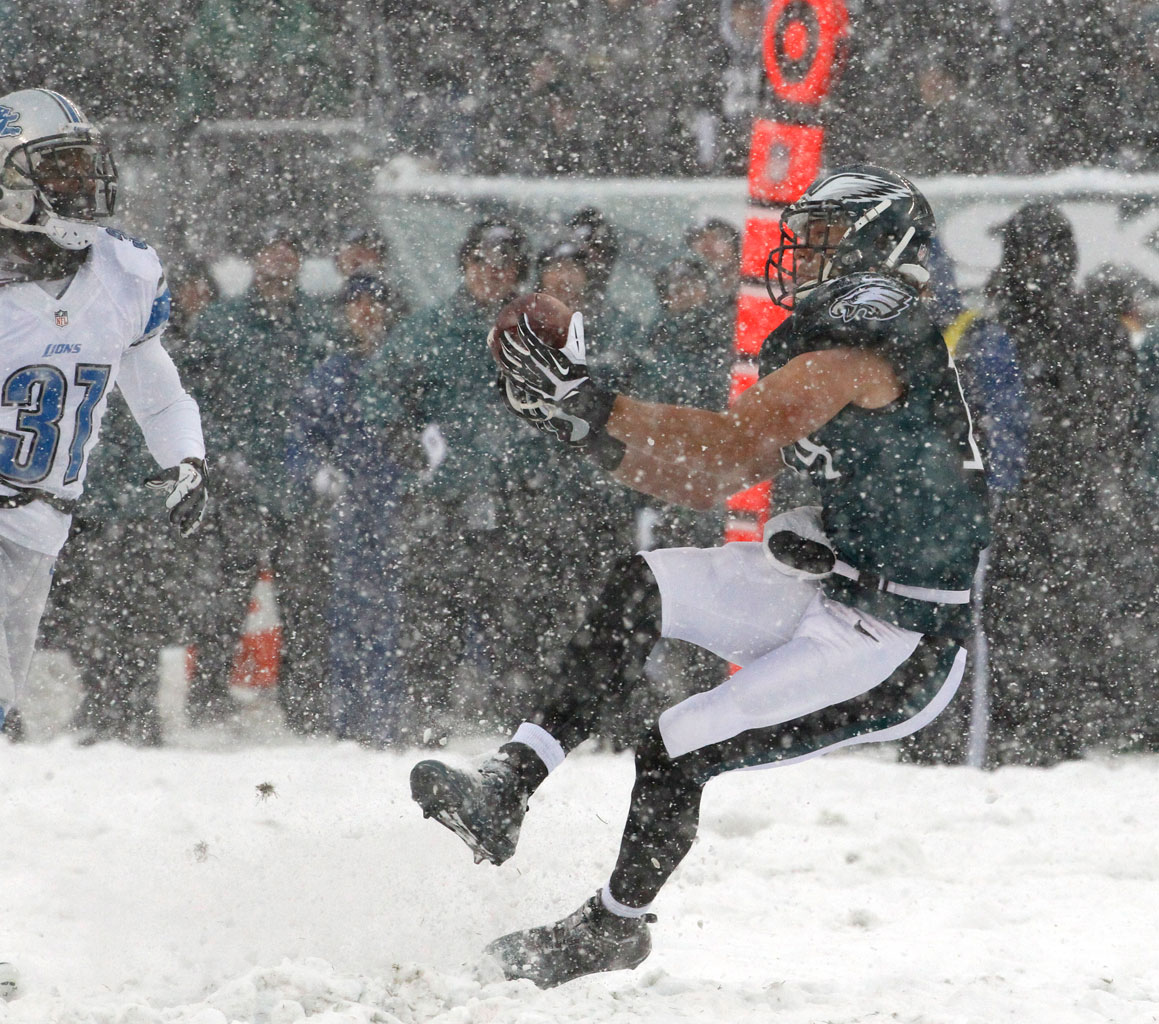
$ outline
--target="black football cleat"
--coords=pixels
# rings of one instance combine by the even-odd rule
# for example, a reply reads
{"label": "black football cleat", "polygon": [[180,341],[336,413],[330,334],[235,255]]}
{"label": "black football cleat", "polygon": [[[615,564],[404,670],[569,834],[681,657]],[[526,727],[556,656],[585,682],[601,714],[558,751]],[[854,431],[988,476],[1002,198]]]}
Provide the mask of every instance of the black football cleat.
{"label": "black football cleat", "polygon": [[657,919],[651,913],[639,918],[625,918],[613,914],[604,907],[598,892],[570,916],[556,923],[506,935],[489,944],[484,952],[496,960],[508,980],[528,979],[541,988],[551,988],[590,974],[625,969],[634,969],[647,958],[651,951],[651,940],[648,925]]}
{"label": "black football cleat", "polygon": [[456,769],[436,760],[424,760],[415,765],[410,776],[412,797],[422,809],[425,817],[432,817],[459,836],[471,850],[477,863],[486,860],[499,866],[513,855],[527,808],[528,796],[514,765],[501,753],[485,761],[478,769]]}

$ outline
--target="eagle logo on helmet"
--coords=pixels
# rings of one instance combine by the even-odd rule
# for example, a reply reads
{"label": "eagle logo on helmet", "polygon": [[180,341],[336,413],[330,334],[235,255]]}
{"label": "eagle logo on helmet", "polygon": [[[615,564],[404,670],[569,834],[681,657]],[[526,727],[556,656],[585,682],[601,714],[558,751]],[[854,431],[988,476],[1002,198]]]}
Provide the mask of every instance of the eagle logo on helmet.
{"label": "eagle logo on helmet", "polygon": [[915,303],[916,297],[912,291],[886,278],[877,277],[872,280],[860,282],[836,299],[830,306],[829,312],[832,317],[848,323],[858,320],[869,320],[882,321],[894,319]]}
{"label": "eagle logo on helmet", "polygon": [[20,135],[22,130],[20,123],[20,116],[19,112],[14,110],[10,107],[0,105],[0,138],[12,137]]}
{"label": "eagle logo on helmet", "polygon": [[911,193],[902,185],[881,177],[858,173],[838,173],[822,182],[815,190],[807,193],[803,198],[808,201],[840,200],[873,202],[883,200],[905,200],[911,198]]}

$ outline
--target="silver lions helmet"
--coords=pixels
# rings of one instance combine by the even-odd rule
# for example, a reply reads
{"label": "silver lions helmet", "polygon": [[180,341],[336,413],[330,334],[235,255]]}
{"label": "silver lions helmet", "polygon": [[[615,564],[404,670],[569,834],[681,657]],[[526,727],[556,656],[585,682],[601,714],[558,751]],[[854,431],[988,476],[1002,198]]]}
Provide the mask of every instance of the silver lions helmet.
{"label": "silver lions helmet", "polygon": [[44,88],[16,91],[0,97],[0,229],[44,234],[63,249],[78,250],[91,246],[99,230],[98,222],[114,213],[118,177],[112,155],[98,130],[74,104],[60,94]]}

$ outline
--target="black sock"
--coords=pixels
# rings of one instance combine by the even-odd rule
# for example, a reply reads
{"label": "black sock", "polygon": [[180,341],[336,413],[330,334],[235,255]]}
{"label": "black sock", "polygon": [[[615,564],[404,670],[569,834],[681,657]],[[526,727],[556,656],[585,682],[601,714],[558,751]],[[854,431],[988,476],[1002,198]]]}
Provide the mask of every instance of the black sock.
{"label": "black sock", "polygon": [[499,747],[499,753],[506,756],[507,763],[513,770],[518,781],[520,791],[526,796],[533,794],[548,776],[548,769],[540,757],[532,748],[521,742],[508,742]]}

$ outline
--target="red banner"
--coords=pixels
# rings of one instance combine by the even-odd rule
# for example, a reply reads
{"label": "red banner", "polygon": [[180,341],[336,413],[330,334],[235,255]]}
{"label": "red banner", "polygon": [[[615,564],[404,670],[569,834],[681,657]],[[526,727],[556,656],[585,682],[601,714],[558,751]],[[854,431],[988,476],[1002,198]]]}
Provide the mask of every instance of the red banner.
{"label": "red banner", "polygon": [[[757,359],[764,340],[788,315],[769,298],[764,281],[767,256],[780,243],[779,208],[796,200],[821,172],[825,132],[817,117],[817,107],[827,95],[840,69],[849,20],[842,0],[773,0],[766,15],[763,43],[764,65],[774,108],[754,120],[748,174],[751,212],[745,226],[741,258],[742,290],[738,297],[735,344],[738,359],[731,375],[730,404],[759,377]],[[759,540],[771,501],[771,484],[765,483],[733,496],[728,503],[729,518],[725,533],[726,541]]]}
{"label": "red banner", "polygon": [[774,0],[766,16],[763,44],[764,65],[767,78],[778,98],[788,103],[815,106],[825,98],[839,69],[843,42],[848,30],[847,12],[840,0]]}

